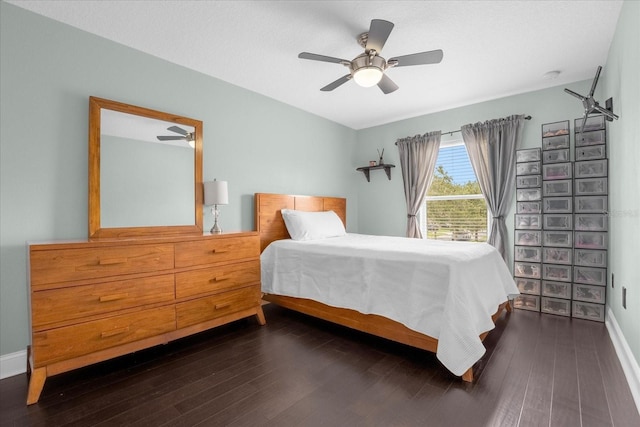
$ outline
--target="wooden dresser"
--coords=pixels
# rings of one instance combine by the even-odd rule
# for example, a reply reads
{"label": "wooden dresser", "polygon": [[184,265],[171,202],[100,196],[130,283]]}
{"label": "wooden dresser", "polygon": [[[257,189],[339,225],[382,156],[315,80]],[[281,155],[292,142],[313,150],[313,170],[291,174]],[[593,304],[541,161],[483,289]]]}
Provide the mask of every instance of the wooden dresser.
{"label": "wooden dresser", "polygon": [[266,324],[261,306],[260,275],[260,240],[256,232],[198,236],[145,238],[29,244],[31,316],[31,345],[29,349],[29,366],[30,380],[26,404],[37,403],[47,377],[180,338],[254,314],[261,325]]}

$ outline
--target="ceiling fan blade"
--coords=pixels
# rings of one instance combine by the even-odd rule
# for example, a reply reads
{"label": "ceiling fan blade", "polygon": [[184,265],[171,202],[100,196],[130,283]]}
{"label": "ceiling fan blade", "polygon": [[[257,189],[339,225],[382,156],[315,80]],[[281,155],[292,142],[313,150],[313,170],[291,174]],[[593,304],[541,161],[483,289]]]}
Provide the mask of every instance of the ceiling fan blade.
{"label": "ceiling fan blade", "polygon": [[439,49],[436,50],[412,54],[396,57],[389,59],[389,62],[393,61],[397,61],[396,67],[405,66],[421,65],[430,64],[435,64],[441,62],[443,58],[443,51]]}
{"label": "ceiling fan blade", "polygon": [[331,83],[320,89],[322,91],[331,91],[345,83],[352,78],[351,74],[347,74]]}
{"label": "ceiling fan blade", "polygon": [[179,140],[184,140],[188,138],[181,136],[157,136],[158,140],[162,141]]}
{"label": "ceiling fan blade", "polygon": [[579,94],[575,92],[565,88],[564,91],[581,100],[581,101],[585,101],[586,99],[586,98]]}
{"label": "ceiling fan blade", "polygon": [[188,132],[185,130],[177,126],[172,126],[168,128],[167,129],[167,130],[183,135],[188,135]]}
{"label": "ceiling fan blade", "polygon": [[350,61],[338,58],[306,52],[303,52],[298,55],[298,58],[318,61],[336,63],[340,64],[345,62],[349,63]]}
{"label": "ceiling fan blade", "polygon": [[379,53],[381,52],[383,47],[387,40],[394,26],[394,24],[388,21],[378,19],[374,19],[371,21],[370,28],[368,34],[366,46],[366,51],[372,50],[372,49]]}
{"label": "ceiling fan blade", "polygon": [[383,74],[383,75],[379,83],[378,82],[378,87],[382,90],[384,94],[388,94],[393,92],[399,88],[386,74]]}
{"label": "ceiling fan blade", "polygon": [[589,97],[592,97],[594,94],[595,90],[599,77],[602,68],[603,67],[599,66],[598,67],[591,89],[589,93]]}

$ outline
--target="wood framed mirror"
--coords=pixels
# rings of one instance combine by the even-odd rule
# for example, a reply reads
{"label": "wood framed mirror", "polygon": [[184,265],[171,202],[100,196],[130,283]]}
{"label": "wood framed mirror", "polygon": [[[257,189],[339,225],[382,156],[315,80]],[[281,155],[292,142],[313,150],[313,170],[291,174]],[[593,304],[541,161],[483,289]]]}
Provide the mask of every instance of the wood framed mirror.
{"label": "wood framed mirror", "polygon": [[201,121],[172,114],[95,97],[89,98],[89,239],[202,234],[203,221],[202,210],[202,146],[203,126]]}

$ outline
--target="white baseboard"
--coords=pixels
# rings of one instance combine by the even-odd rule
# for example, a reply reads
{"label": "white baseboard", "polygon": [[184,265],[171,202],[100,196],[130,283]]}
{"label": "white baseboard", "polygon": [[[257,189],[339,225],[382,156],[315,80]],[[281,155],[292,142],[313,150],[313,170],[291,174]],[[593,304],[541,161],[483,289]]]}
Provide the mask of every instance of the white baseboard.
{"label": "white baseboard", "polygon": [[640,413],[640,366],[634,357],[611,309],[607,307],[607,313],[605,323],[616,352],[621,364],[637,408]]}
{"label": "white baseboard", "polygon": [[17,352],[1,356],[0,357],[0,380],[6,378],[24,373],[26,372],[27,360],[27,350],[23,350]]}

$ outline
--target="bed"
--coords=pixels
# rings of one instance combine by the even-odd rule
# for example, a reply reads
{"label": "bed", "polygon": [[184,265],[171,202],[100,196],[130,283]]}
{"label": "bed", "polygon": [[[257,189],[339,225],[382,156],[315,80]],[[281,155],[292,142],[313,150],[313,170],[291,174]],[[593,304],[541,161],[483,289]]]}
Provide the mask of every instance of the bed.
{"label": "bed", "polygon": [[[452,242],[426,242],[421,240],[347,233],[340,237],[307,241],[291,240],[282,216],[282,210],[317,212],[332,211],[346,225],[346,198],[255,193],[255,219],[261,242],[261,258],[263,299],[281,306],[351,328],[435,353],[444,366],[465,381],[473,382],[473,365],[485,352],[482,342],[503,310],[512,311],[507,297],[518,292],[510,273],[497,251],[487,244]],[[424,287],[424,274],[428,274],[432,284]],[[482,292],[468,283],[480,283]]]}

